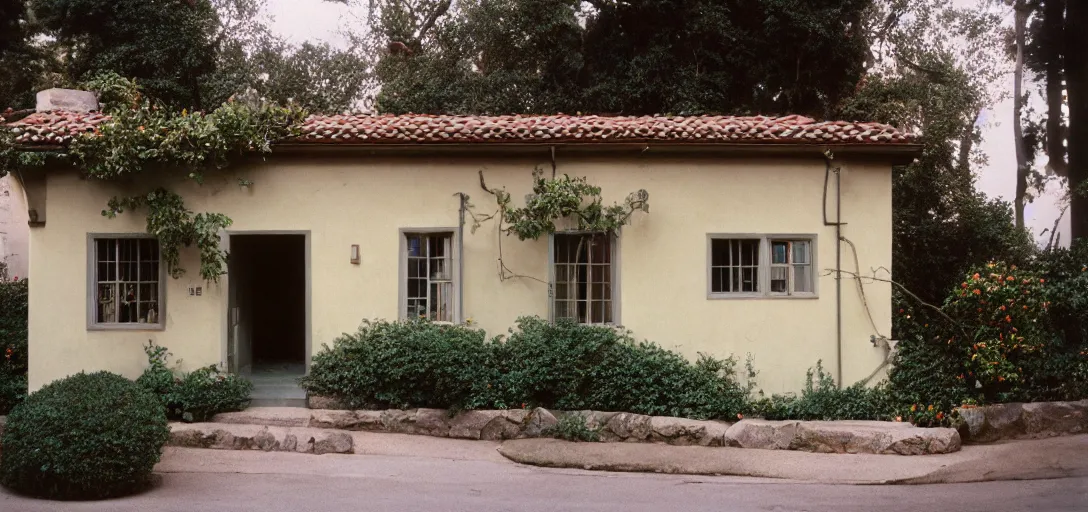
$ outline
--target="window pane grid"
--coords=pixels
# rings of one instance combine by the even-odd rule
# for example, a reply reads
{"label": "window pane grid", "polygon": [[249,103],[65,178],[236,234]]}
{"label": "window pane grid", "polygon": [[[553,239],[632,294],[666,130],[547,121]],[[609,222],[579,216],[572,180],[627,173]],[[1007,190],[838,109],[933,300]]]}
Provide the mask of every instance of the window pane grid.
{"label": "window pane grid", "polygon": [[569,319],[582,323],[601,324],[612,323],[614,319],[612,296],[612,251],[611,238],[608,234],[599,233],[595,234],[554,234],[554,260],[553,264],[554,296],[553,312],[556,319]]}
{"label": "window pane grid", "polygon": [[111,324],[158,323],[159,314],[159,256],[157,240],[144,238],[120,238],[116,239],[96,239],[94,244],[95,252],[95,323]]}
{"label": "window pane grid", "polygon": [[713,239],[711,245],[711,289],[712,293],[754,293],[759,292],[759,277],[760,243],[759,239]]}
{"label": "window pane grid", "polygon": [[453,322],[453,294],[452,233],[440,234],[406,234],[407,260],[406,318],[427,318],[434,321]]}

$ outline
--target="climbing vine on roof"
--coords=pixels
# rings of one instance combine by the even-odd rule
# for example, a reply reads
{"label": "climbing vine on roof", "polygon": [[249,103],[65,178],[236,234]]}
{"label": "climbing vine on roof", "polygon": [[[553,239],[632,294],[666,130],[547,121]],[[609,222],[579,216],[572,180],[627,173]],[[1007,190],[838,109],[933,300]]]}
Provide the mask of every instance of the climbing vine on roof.
{"label": "climbing vine on roof", "polygon": [[[306,116],[305,111],[294,105],[280,106],[255,98],[231,100],[211,112],[171,111],[143,95],[137,83],[112,73],[101,73],[91,77],[80,87],[98,92],[102,110],[111,116],[110,120],[97,126],[94,131],[73,138],[62,158],[75,165],[89,177],[104,180],[115,180],[150,172],[180,173],[201,184],[206,173],[225,169],[238,160],[256,154],[270,152],[273,141],[299,135],[298,127]],[[179,260],[180,246],[196,245],[201,253],[201,277],[215,282],[225,269],[225,253],[219,249],[218,229],[231,225],[231,219],[219,213],[195,213],[187,209],[179,195],[161,188],[140,196],[111,199],[102,214],[111,218],[127,210],[146,208],[148,233],[159,238],[160,249],[173,276],[178,278],[184,271]],[[18,149],[9,130],[5,130],[0,139],[0,173],[42,163],[43,156]]]}

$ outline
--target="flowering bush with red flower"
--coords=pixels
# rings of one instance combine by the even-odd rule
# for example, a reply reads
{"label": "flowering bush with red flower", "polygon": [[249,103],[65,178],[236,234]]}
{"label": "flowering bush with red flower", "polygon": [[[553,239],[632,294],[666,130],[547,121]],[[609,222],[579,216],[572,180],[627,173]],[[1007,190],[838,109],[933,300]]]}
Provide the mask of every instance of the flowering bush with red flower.
{"label": "flowering bush with red flower", "polygon": [[25,398],[27,391],[27,316],[28,284],[25,280],[0,281],[0,415],[4,415]]}
{"label": "flowering bush with red flower", "polygon": [[961,322],[961,332],[953,331],[947,341],[963,358],[964,373],[959,376],[970,388],[973,384],[986,399],[993,400],[1012,392],[1025,381],[1024,368],[1026,363],[1043,355],[1054,337],[1047,311],[1049,303],[1046,279],[1037,271],[999,263],[990,263],[983,268],[966,276],[959,289],[946,300],[944,311]]}

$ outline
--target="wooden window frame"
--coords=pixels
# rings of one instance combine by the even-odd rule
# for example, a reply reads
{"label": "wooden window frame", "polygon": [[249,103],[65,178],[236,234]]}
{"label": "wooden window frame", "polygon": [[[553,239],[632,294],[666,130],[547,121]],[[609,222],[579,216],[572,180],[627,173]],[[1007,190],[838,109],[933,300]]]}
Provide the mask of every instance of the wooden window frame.
{"label": "wooden window frame", "polygon": [[[708,300],[729,299],[814,299],[819,297],[817,269],[818,239],[817,234],[761,233],[708,233],[706,243],[706,292]],[[731,239],[759,240],[759,278],[757,292],[714,292],[713,287],[713,240]],[[771,292],[771,243],[777,241],[803,241],[809,244],[809,258],[811,291],[803,292],[790,291],[786,292]],[[792,267],[789,276],[794,276]],[[790,288],[794,287],[791,281]]]}
{"label": "wooden window frame", "polygon": [[97,257],[97,241],[102,240],[141,239],[158,240],[153,236],[142,233],[87,233],[87,289],[86,293],[87,311],[87,331],[160,331],[165,330],[167,303],[166,299],[167,277],[166,264],[162,261],[161,246],[159,248],[158,276],[157,287],[158,321],[154,323],[127,323],[115,322],[105,323],[97,321],[98,294]]}
{"label": "wooden window frame", "polygon": [[[616,233],[609,233],[586,231],[562,231],[549,234],[548,241],[548,281],[549,285],[548,296],[549,319],[553,322],[557,320],[556,312],[556,256],[555,252],[556,236],[597,235],[605,235],[609,237],[610,248],[609,261],[611,305],[611,311],[612,321],[605,323],[588,323],[578,322],[587,325],[621,325],[620,315],[621,309],[620,259],[619,238]],[[592,304],[588,306],[587,316],[592,316]]]}
{"label": "wooden window frame", "polygon": [[[402,320],[410,319],[407,315],[408,301],[408,253],[407,240],[409,236],[422,236],[429,237],[439,235],[448,235],[451,239],[449,260],[451,267],[451,321],[434,321],[438,323],[463,323],[461,303],[461,273],[460,264],[461,240],[457,227],[439,227],[435,228],[400,228],[399,233],[399,283],[398,318]],[[430,292],[430,280],[428,276],[428,295]]]}

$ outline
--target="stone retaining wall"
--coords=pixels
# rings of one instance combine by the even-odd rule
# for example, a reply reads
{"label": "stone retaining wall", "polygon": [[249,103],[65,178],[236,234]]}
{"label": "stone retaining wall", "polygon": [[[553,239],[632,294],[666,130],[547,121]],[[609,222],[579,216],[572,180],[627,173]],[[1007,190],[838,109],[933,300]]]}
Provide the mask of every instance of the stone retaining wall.
{"label": "stone retaining wall", "polygon": [[987,443],[1001,440],[1020,439],[1035,439],[1083,433],[1088,432],[1088,400],[1068,402],[1046,402],[997,404],[977,407],[962,407],[956,410],[960,418],[959,432],[966,443]]}
{"label": "stone retaining wall", "polygon": [[437,409],[382,410],[311,410],[286,413],[281,410],[256,408],[241,412],[216,415],[214,422],[397,433],[480,440],[501,440],[545,437],[563,415],[577,415],[583,417],[588,428],[597,431],[602,442],[625,442],[811,451],[822,453],[858,453],[914,455],[955,452],[960,449],[960,436],[953,428],[923,429],[904,423],[878,422],[814,422],[745,420],[735,423],[612,412],[588,411],[553,412],[543,408],[504,410],[473,410],[451,415],[449,411]]}

